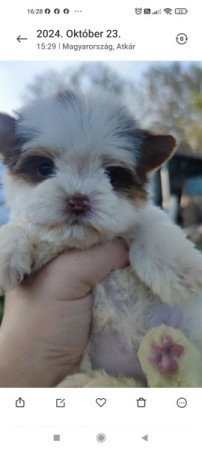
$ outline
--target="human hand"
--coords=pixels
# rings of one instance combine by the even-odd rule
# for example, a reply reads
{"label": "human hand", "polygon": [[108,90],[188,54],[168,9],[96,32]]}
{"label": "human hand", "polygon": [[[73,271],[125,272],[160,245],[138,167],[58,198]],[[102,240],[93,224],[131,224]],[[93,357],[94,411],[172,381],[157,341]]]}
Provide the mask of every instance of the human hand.
{"label": "human hand", "polygon": [[84,350],[88,342],[91,321],[92,301],[92,288],[112,271],[128,264],[128,253],[121,241],[117,239],[84,251],[74,250],[60,255],[52,261],[43,269],[26,280],[6,296],[4,316],[0,332],[0,387],[50,387],[55,385],[67,375],[77,371]]}

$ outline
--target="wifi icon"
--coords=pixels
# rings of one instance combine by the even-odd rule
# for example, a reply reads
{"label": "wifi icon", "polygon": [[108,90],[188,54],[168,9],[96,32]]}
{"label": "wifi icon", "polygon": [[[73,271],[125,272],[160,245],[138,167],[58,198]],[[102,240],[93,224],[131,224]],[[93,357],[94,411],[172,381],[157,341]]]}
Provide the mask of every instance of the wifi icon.
{"label": "wifi icon", "polygon": [[167,15],[172,15],[172,9],[170,8],[165,8],[164,11]]}

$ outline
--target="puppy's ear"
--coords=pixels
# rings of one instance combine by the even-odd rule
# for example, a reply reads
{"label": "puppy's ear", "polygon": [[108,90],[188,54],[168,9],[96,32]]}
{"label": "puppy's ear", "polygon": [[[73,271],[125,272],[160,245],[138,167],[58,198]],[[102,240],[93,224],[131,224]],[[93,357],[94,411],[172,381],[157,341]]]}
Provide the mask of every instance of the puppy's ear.
{"label": "puppy's ear", "polygon": [[170,135],[157,135],[147,132],[146,131],[143,135],[142,145],[140,151],[139,159],[138,164],[138,168],[142,174],[148,174],[156,170],[167,160],[171,158],[174,153],[176,149],[176,141],[174,137]]}
{"label": "puppy's ear", "polygon": [[16,120],[12,117],[8,115],[1,113],[0,114],[0,153],[3,158],[3,162],[4,161],[6,165],[13,158],[15,151],[15,136]]}

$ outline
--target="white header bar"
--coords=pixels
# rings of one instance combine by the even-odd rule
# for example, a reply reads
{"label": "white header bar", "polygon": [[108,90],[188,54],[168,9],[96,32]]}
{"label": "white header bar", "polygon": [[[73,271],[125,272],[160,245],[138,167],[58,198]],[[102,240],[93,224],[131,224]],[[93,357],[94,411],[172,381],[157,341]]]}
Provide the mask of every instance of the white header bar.
{"label": "white header bar", "polygon": [[19,0],[15,2],[11,0],[2,3],[1,7],[0,30],[0,60],[108,60],[112,61],[119,60],[125,61],[174,60],[180,61],[189,60],[201,60],[202,27],[201,29],[202,3],[183,0],[127,0],[120,4],[115,0],[95,2],[87,0],[83,1],[79,0],[75,1]]}

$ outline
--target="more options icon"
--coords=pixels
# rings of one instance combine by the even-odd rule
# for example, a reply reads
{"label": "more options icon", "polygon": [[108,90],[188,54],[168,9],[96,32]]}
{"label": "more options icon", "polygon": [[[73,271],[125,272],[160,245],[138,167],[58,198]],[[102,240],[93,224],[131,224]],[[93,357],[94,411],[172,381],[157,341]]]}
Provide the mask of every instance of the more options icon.
{"label": "more options icon", "polygon": [[187,406],[187,402],[186,398],[181,397],[177,399],[177,403],[176,401],[178,407],[181,408],[185,408]]}

